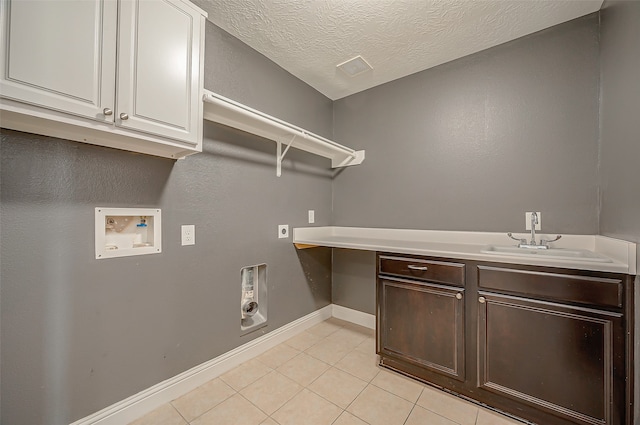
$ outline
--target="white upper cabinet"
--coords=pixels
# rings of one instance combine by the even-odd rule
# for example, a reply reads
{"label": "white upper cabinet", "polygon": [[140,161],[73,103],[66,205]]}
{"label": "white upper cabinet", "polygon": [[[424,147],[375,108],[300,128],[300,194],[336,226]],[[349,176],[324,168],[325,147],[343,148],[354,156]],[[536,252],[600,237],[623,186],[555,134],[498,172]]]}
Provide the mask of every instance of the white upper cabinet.
{"label": "white upper cabinet", "polygon": [[3,127],[168,157],[181,157],[201,150],[204,37],[205,13],[187,0],[1,0],[0,17],[3,26],[0,35],[0,106]]}
{"label": "white upper cabinet", "polygon": [[3,1],[4,54],[0,57],[1,91],[2,96],[36,105],[93,119],[113,121],[112,117],[103,115],[103,108],[114,108],[115,93],[117,2],[111,1]]}
{"label": "white upper cabinet", "polygon": [[202,125],[202,116],[195,112],[202,107],[201,83],[199,75],[200,39],[200,14],[192,10],[177,7],[175,3],[164,0],[121,1],[119,43],[117,112],[116,122],[125,127],[195,143],[199,140],[197,128]]}

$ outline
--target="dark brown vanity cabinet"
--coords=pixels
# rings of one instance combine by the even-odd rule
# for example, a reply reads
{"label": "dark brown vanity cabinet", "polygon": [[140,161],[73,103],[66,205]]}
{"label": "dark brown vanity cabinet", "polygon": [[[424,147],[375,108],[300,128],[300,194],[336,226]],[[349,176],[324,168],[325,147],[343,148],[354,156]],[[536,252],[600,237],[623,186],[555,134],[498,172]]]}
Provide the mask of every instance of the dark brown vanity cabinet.
{"label": "dark brown vanity cabinet", "polygon": [[578,424],[625,424],[625,362],[624,277],[606,277],[602,275],[569,274],[565,271],[537,271],[478,265],[478,384],[481,388],[564,418]]}
{"label": "dark brown vanity cabinet", "polygon": [[379,349],[381,353],[392,358],[400,359],[415,366],[434,371],[457,380],[464,381],[465,376],[464,371],[465,311],[464,268],[463,264],[380,255],[378,259],[379,267],[378,297],[379,303]]}
{"label": "dark brown vanity cabinet", "polygon": [[[633,318],[632,279],[627,275],[519,265],[414,257],[378,254],[378,349],[382,364],[499,410],[538,424],[579,424],[632,425],[633,376],[632,323]],[[400,265],[418,265],[425,261],[427,270],[423,276],[407,276],[409,268]],[[442,270],[426,276],[430,261],[436,267],[453,267],[443,277]]]}

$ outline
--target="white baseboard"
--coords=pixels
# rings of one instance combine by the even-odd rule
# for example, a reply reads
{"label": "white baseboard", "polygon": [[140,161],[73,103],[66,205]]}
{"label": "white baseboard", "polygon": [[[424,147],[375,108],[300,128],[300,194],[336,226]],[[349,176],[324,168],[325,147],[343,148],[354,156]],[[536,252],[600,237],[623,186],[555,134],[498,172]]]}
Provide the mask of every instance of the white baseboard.
{"label": "white baseboard", "polygon": [[332,316],[338,319],[344,320],[356,324],[372,329],[375,329],[376,325],[376,320],[375,315],[359,311],[338,305],[332,303]]}
{"label": "white baseboard", "polygon": [[333,311],[332,304],[305,316],[206,362],[117,403],[72,423],[71,425],[122,425],[127,424],[161,406],[185,394],[203,384],[221,375],[242,363],[255,357],[307,329],[331,317]]}

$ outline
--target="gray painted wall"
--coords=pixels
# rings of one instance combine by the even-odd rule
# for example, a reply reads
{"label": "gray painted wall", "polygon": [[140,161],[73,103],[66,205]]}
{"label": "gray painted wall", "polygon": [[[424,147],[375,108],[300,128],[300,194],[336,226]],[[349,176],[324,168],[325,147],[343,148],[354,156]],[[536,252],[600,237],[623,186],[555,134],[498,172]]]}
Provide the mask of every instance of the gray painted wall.
{"label": "gray painted wall", "polygon": [[[331,172],[328,161],[292,150],[279,179],[275,175],[275,143],[205,121],[204,152],[180,161],[170,160],[11,131],[2,131],[0,146],[1,172],[1,356],[2,425],[68,424],[238,346],[330,303],[331,253],[328,249],[306,250],[297,254],[290,240],[277,240],[277,225],[287,223],[293,227],[305,225],[308,209],[315,209],[318,226],[331,223]],[[205,87],[328,137],[332,131],[332,102],[224,32],[207,23]],[[163,252],[159,254],[95,261],[94,255],[93,219],[95,206],[163,208]],[[269,292],[269,325],[260,331],[240,337],[240,267],[264,262],[268,264]],[[181,247],[179,241],[180,224],[196,224],[196,246]]]}
{"label": "gray painted wall", "polygon": [[600,234],[640,242],[640,121],[637,116],[640,109],[640,84],[638,78],[640,67],[640,48],[638,44],[640,37],[640,2],[617,1],[606,3],[602,12],[601,25],[601,80],[600,187],[601,195]]}
{"label": "gray painted wall", "polygon": [[[542,231],[551,234],[596,234],[598,230],[597,162],[598,158],[599,37],[598,14],[588,16],[369,90],[334,102],[334,136],[336,140],[366,151],[367,160],[354,172],[343,172],[334,179],[334,225],[349,226],[507,232],[525,232],[525,211],[541,211]],[[341,294],[339,305],[360,309],[363,299],[374,299],[362,291],[374,292],[375,280],[364,283],[365,276],[339,276],[334,272],[333,292]],[[341,261],[342,251],[335,251],[334,263]],[[374,312],[374,305],[367,305],[363,311]],[[370,269],[375,270],[374,257],[370,256]]]}
{"label": "gray painted wall", "polygon": [[597,234],[597,177],[594,172],[598,154],[598,16],[594,14],[589,16],[348,97],[335,102],[335,139],[353,147],[366,150],[367,158],[356,173],[342,173],[334,180],[334,225],[484,231],[524,231],[524,211],[542,211],[543,231],[550,232]]}
{"label": "gray painted wall", "polygon": [[[615,1],[606,2],[601,13],[601,86],[600,181],[601,199],[600,230],[601,234],[633,241],[640,243],[640,122],[637,115],[640,110],[640,84],[638,80],[638,70],[640,70],[640,48],[638,44],[640,37],[640,2]],[[640,368],[635,368],[635,383],[636,387],[634,411],[635,421],[640,421]],[[635,334],[636,366],[640,361],[640,308],[636,307]],[[636,279],[636,300],[640,298],[640,275]],[[640,264],[640,250],[638,250],[638,264]]]}
{"label": "gray painted wall", "polygon": [[376,270],[375,265],[376,253],[372,251],[367,251],[335,248],[333,252],[332,277],[332,302],[335,304],[348,307],[356,310],[375,315],[375,310],[376,294],[375,290],[376,278]]}

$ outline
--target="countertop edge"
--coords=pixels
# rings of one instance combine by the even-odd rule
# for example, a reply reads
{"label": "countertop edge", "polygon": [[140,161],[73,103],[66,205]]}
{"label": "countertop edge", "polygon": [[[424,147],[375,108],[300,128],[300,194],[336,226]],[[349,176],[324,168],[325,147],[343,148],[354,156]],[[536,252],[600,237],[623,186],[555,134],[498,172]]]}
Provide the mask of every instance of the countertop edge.
{"label": "countertop edge", "polygon": [[563,244],[555,243],[554,247],[563,248],[586,249],[611,258],[613,262],[605,263],[547,258],[530,258],[519,256],[485,254],[479,251],[488,244],[510,245],[505,233],[491,232],[472,232],[401,229],[366,228],[327,226],[319,227],[302,227],[293,229],[293,244],[400,253],[494,262],[498,263],[519,264],[628,274],[636,275],[636,243],[595,235],[563,235]]}

